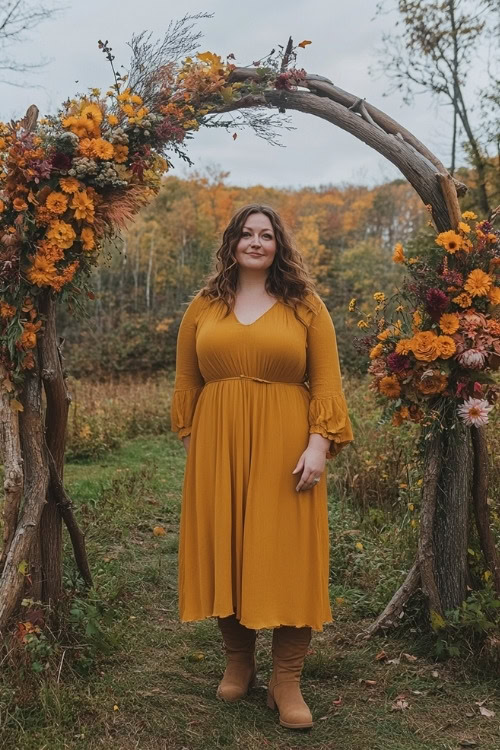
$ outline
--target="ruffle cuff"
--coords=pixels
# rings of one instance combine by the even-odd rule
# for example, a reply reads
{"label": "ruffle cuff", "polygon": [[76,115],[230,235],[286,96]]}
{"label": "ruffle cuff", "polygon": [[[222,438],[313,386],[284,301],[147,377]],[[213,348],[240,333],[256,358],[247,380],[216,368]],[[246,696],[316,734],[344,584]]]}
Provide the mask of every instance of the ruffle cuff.
{"label": "ruffle cuff", "polygon": [[178,389],[173,391],[171,406],[171,430],[178,433],[178,438],[182,439],[190,434],[196,405],[203,386],[199,386],[187,389]]}
{"label": "ruffle cuff", "polygon": [[326,458],[330,459],[337,455],[344,446],[353,441],[353,434],[344,393],[323,397],[312,397],[309,406],[309,433],[319,433],[325,438],[330,439],[330,447],[326,454]]}

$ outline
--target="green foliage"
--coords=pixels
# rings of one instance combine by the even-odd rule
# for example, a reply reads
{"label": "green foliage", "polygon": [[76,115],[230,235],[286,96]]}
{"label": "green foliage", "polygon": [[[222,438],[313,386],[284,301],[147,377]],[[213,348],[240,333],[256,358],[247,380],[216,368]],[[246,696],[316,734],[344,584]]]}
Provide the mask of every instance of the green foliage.
{"label": "green foliage", "polygon": [[433,628],[436,633],[435,652],[438,657],[461,657],[474,656],[477,652],[478,645],[483,645],[492,661],[500,661],[500,600],[497,596],[489,578],[481,589],[471,592],[467,599],[463,601],[461,607],[445,612],[445,619],[437,625],[433,623]]}

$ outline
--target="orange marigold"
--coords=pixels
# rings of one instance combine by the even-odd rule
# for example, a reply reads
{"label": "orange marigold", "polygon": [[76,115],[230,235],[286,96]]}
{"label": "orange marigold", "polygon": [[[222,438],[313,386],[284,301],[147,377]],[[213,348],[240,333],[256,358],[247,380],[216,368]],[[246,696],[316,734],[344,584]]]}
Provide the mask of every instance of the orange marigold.
{"label": "orange marigold", "polygon": [[62,214],[66,211],[68,203],[68,198],[64,193],[53,191],[48,196],[46,200],[46,206],[49,211],[55,214]]}
{"label": "orange marigold", "polygon": [[383,351],[383,345],[380,343],[371,349],[371,350],[369,354],[370,359],[374,359],[379,357],[382,355]]}
{"label": "orange marigold", "polygon": [[9,304],[4,301],[0,302],[0,317],[8,319],[12,318],[16,312],[16,307]]}
{"label": "orange marigold", "polygon": [[412,339],[403,338],[398,341],[396,345],[395,350],[397,354],[407,355],[411,351],[412,345]]}
{"label": "orange marigold", "polygon": [[91,159],[94,155],[93,146],[94,141],[89,138],[83,138],[79,143],[79,151],[81,155]]}
{"label": "orange marigold", "polygon": [[38,286],[43,286],[49,284],[50,281],[57,272],[53,262],[37,253],[34,257],[30,256],[33,264],[31,268],[28,269],[27,276],[30,282]]}
{"label": "orange marigold", "polygon": [[392,259],[395,263],[403,263],[405,259],[403,247],[401,243],[397,243],[394,248],[394,251]]}
{"label": "orange marigold", "polygon": [[458,315],[454,313],[445,313],[441,315],[439,321],[439,325],[444,334],[451,334],[455,333],[458,329],[460,324]]}
{"label": "orange marigold", "polygon": [[440,351],[440,358],[447,359],[454,354],[456,350],[456,346],[455,342],[451,336],[445,335],[439,335],[438,338],[438,344]]}
{"label": "orange marigold", "polygon": [[47,238],[54,244],[63,249],[67,249],[71,247],[74,241],[76,234],[72,226],[64,221],[58,220],[51,223],[47,231]]}
{"label": "orange marigold", "polygon": [[465,308],[470,307],[472,303],[472,298],[469,294],[465,293],[463,293],[452,299],[452,301],[459,305],[460,307]]}
{"label": "orange marigold", "polygon": [[94,156],[103,160],[109,160],[113,158],[114,148],[112,144],[102,138],[98,138],[93,141],[93,147],[92,151]]}
{"label": "orange marigold", "polygon": [[87,191],[84,190],[74,194],[70,206],[75,212],[75,218],[83,220],[92,223],[94,220],[94,204]]}
{"label": "orange marigold", "polygon": [[90,251],[94,249],[95,245],[95,237],[92,228],[88,227],[83,227],[81,234],[81,239],[84,251]]}
{"label": "orange marigold", "polygon": [[59,184],[63,192],[71,194],[77,192],[79,189],[81,184],[76,178],[72,177],[64,177],[59,180]]}
{"label": "orange marigold", "polygon": [[500,304],[500,287],[495,286],[491,286],[489,290],[488,291],[488,298],[491,303],[495,306],[499,304]]}
{"label": "orange marigold", "polygon": [[128,147],[125,145],[118,145],[114,147],[114,161],[117,163],[122,163],[127,160],[128,152]]}
{"label": "orange marigold", "polygon": [[400,395],[401,389],[399,381],[395,375],[392,375],[381,378],[379,382],[379,388],[380,392],[390,398],[396,398]]}
{"label": "orange marigold", "polygon": [[415,334],[411,340],[411,348],[417,360],[429,362],[435,360],[440,354],[440,348],[437,335],[432,331],[422,331]]}
{"label": "orange marigold", "polygon": [[473,296],[486,296],[492,284],[492,278],[490,276],[480,269],[474,269],[469,275],[464,285],[465,290]]}
{"label": "orange marigold", "polygon": [[30,322],[24,323],[23,332],[19,341],[19,346],[24,349],[33,349],[36,345],[37,339],[36,332],[40,329],[42,324],[40,320],[36,323],[32,323]]}

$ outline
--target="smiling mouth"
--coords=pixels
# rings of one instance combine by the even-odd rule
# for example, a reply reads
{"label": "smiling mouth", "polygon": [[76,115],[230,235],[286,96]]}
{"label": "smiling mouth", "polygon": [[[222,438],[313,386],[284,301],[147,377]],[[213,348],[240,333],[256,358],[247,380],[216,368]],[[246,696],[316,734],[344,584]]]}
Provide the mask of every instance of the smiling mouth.
{"label": "smiling mouth", "polygon": [[263,254],[255,253],[247,253],[250,255],[258,257],[263,257]]}

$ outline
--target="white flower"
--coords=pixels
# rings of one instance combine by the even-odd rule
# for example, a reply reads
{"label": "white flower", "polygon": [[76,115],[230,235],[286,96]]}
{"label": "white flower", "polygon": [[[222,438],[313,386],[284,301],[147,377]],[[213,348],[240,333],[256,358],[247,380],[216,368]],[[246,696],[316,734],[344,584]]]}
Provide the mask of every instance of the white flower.
{"label": "white flower", "polygon": [[468,426],[480,427],[488,423],[488,413],[493,407],[487,400],[481,399],[470,398],[458,407],[458,413],[463,422]]}
{"label": "white flower", "polygon": [[474,349],[469,349],[459,354],[457,358],[461,365],[467,368],[472,369],[479,369],[483,367],[487,357],[487,352]]}

